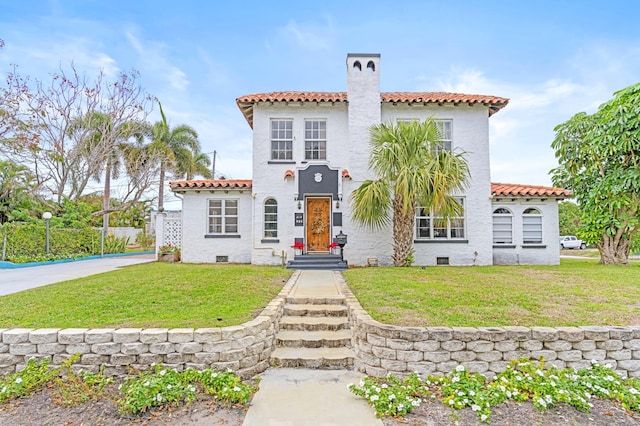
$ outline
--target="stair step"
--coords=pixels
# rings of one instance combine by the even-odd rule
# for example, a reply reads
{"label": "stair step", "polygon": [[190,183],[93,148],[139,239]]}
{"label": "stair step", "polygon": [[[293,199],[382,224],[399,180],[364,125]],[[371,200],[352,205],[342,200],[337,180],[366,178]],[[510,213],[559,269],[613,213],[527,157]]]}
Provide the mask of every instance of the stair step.
{"label": "stair step", "polygon": [[278,332],[276,337],[277,339],[277,346],[281,347],[314,348],[324,348],[351,347],[351,332],[348,330],[328,331],[306,331],[284,330]]}
{"label": "stair step", "polygon": [[341,295],[338,295],[330,297],[317,297],[313,296],[307,297],[302,296],[286,297],[286,304],[304,305],[308,304],[319,305],[344,305],[345,297]]}
{"label": "stair step", "polygon": [[325,253],[321,254],[317,254],[313,254],[295,255],[293,261],[305,262],[322,261],[332,261],[337,262],[342,261],[340,254],[331,254]]}
{"label": "stair step", "polygon": [[349,325],[347,317],[312,317],[290,316],[284,316],[280,319],[279,328],[281,330],[315,331],[332,331],[348,329]]}
{"label": "stair step", "polygon": [[343,317],[348,315],[347,307],[343,305],[321,304],[286,304],[284,307],[284,316],[299,316],[322,317]]}
{"label": "stair step", "polygon": [[289,261],[287,264],[287,269],[300,270],[348,270],[348,264],[345,262],[336,262],[324,263],[316,262],[302,263],[295,261]]}
{"label": "stair step", "polygon": [[276,348],[272,353],[271,360],[272,364],[276,366],[292,368],[300,367],[304,368],[325,369],[352,368],[354,363],[355,355],[352,349],[346,348]]}

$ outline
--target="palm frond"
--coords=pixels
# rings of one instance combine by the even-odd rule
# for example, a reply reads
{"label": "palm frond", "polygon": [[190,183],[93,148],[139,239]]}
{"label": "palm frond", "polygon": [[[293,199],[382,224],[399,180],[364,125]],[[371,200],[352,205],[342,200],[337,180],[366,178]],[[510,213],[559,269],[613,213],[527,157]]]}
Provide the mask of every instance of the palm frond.
{"label": "palm frond", "polygon": [[360,225],[373,230],[378,230],[383,228],[389,224],[390,217],[389,212],[392,202],[391,191],[388,183],[381,179],[379,180],[369,180],[365,182],[351,194],[350,198],[352,205],[353,217],[354,221]]}

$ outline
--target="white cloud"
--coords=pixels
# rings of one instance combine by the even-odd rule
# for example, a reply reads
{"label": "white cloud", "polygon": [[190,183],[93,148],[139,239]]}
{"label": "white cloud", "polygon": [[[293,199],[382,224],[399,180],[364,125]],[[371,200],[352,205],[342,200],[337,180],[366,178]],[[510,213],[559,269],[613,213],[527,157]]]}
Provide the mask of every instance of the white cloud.
{"label": "white cloud", "polygon": [[[308,23],[302,24],[295,21],[291,20],[283,27],[278,30],[279,35],[287,42],[293,44],[298,48],[307,51],[329,51],[336,42],[336,31],[332,19],[328,16],[324,16],[324,22],[319,24],[315,23]],[[271,48],[272,44],[267,41],[266,44],[267,48]]]}
{"label": "white cloud", "polygon": [[49,72],[57,71],[61,66],[65,68],[72,63],[81,72],[91,76],[103,71],[106,77],[112,79],[117,76],[120,70],[115,59],[101,49],[101,45],[93,40],[84,37],[58,36],[46,40],[35,39],[25,34],[23,38],[13,39],[6,45],[6,54],[9,61],[20,65],[24,73],[43,78]]}
{"label": "white cloud", "polygon": [[558,165],[551,144],[555,136],[554,127],[564,122],[580,111],[594,112],[599,105],[612,97],[613,92],[636,82],[640,73],[640,48],[634,47],[596,45],[583,49],[567,59],[567,68],[562,68],[554,75],[541,76],[539,81],[530,83],[518,83],[517,75],[512,78],[488,78],[478,69],[451,68],[444,76],[426,77],[421,75],[417,79],[417,90],[433,90],[502,96],[510,99],[509,104],[490,119],[490,126],[492,181],[550,185],[549,170]]}
{"label": "white cloud", "polygon": [[131,46],[138,54],[138,67],[145,75],[152,76],[161,80],[164,80],[169,87],[178,91],[182,91],[186,90],[190,83],[187,74],[178,67],[174,65],[172,60],[166,52],[167,47],[164,43],[151,42],[145,43],[135,36],[132,31],[127,31],[125,35]]}

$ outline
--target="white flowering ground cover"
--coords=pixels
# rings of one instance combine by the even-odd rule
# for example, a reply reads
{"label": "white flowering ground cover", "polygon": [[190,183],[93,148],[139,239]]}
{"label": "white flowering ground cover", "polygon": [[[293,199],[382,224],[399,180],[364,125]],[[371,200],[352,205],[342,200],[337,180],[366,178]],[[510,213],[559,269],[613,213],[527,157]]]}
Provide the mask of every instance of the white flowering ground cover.
{"label": "white flowering ground cover", "polygon": [[[257,387],[244,382],[230,370],[219,372],[210,369],[199,371],[189,369],[181,372],[158,365],[153,365],[150,371],[142,372],[125,378],[118,388],[119,396],[115,402],[120,412],[125,415],[138,415],[155,407],[180,406],[194,401],[199,394],[211,395],[220,404],[228,406],[235,405],[246,406]],[[27,397],[45,387],[54,388],[62,405],[73,405],[82,403],[89,399],[105,397],[101,390],[113,380],[100,373],[74,373],[70,367],[75,362],[73,358],[60,367],[49,368],[49,360],[29,360],[24,370],[6,375],[0,379],[0,404],[22,397]]]}
{"label": "white flowering ground cover", "polygon": [[640,412],[640,379],[622,379],[607,365],[601,365],[593,361],[591,367],[585,370],[559,369],[553,366],[546,368],[543,359],[538,362],[525,359],[513,360],[507,370],[497,375],[491,381],[478,373],[470,373],[460,364],[455,370],[445,376],[433,376],[423,379],[416,373],[410,374],[404,381],[392,376],[382,379],[366,377],[358,385],[353,384],[348,387],[354,394],[364,398],[374,407],[379,416],[403,416],[431,399],[439,398],[444,404],[454,409],[471,408],[482,423],[491,421],[491,408],[507,401],[531,401],[536,408],[545,411],[559,403],[565,403],[581,411],[589,411],[593,405],[592,398],[616,400],[624,409]]}

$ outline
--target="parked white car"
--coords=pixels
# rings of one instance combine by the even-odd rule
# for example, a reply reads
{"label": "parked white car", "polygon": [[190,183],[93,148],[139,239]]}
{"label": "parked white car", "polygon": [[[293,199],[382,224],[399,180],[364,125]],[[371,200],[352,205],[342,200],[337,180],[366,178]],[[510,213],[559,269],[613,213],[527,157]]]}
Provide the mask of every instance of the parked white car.
{"label": "parked white car", "polygon": [[579,239],[574,236],[560,236],[560,249],[584,249],[587,247],[586,243]]}

